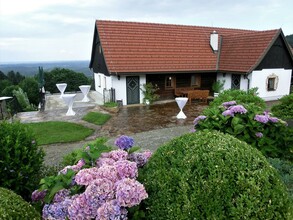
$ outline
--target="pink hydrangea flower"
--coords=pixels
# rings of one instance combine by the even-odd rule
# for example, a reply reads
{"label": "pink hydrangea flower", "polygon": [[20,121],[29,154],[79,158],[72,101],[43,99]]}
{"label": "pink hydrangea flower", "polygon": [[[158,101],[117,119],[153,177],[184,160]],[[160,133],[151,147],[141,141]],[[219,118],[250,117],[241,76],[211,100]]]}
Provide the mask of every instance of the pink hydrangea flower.
{"label": "pink hydrangea flower", "polygon": [[118,177],[118,179],[129,178],[135,179],[138,175],[138,171],[137,164],[134,162],[133,162],[126,160],[121,160],[114,163],[114,166],[116,169]]}
{"label": "pink hydrangea flower", "polygon": [[121,180],[116,183],[116,198],[120,206],[127,207],[131,207],[139,204],[140,202],[148,197],[148,195],[143,185],[137,181],[133,179],[126,178]]}
{"label": "pink hydrangea flower", "polygon": [[94,167],[92,168],[84,169],[79,171],[76,175],[75,178],[75,182],[79,185],[84,185],[86,186],[90,184],[91,182],[99,177],[98,174],[98,168]]}

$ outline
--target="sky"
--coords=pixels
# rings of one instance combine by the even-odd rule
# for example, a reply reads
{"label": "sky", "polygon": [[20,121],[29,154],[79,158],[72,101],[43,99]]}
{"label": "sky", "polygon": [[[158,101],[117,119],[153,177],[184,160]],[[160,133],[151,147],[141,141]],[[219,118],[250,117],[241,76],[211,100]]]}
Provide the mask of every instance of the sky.
{"label": "sky", "polygon": [[95,20],[100,19],[104,20],[127,21],[149,22],[156,23],[219,27],[257,30],[282,29],[285,36],[293,34],[293,0],[0,0],[0,63],[7,63],[12,62],[17,63],[35,61],[55,61],[78,60],[89,60],[91,55],[91,50],[94,30]]}

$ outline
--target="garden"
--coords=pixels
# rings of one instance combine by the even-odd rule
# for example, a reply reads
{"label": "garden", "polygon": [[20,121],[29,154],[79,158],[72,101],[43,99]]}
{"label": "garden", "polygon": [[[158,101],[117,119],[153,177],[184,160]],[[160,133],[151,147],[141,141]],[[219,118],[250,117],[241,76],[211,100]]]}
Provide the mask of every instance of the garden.
{"label": "garden", "polygon": [[18,122],[12,123],[0,122],[0,143],[2,147],[0,162],[1,171],[0,186],[0,219],[152,219],[293,219],[293,128],[287,124],[293,117],[293,94],[283,97],[277,105],[272,107],[271,112],[266,111],[266,103],[258,97],[256,89],[247,92],[236,90],[225,90],[195,119],[190,133],[180,136],[161,146],[154,152],[144,151],[135,146],[135,140],[131,137],[122,135],[115,140],[115,148],[106,145],[107,138],[99,138],[80,149],[74,151],[64,157],[60,166],[46,168],[43,164],[44,152],[38,144],[30,126]]}

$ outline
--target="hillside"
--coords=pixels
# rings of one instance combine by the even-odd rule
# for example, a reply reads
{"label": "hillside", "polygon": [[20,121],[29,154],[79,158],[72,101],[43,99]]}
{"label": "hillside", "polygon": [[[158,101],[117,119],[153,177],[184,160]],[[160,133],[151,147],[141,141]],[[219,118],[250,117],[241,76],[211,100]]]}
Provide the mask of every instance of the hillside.
{"label": "hillside", "polygon": [[56,62],[38,62],[18,63],[12,63],[0,64],[0,71],[1,71],[6,74],[10,71],[18,72],[22,75],[27,76],[32,76],[38,73],[38,68],[39,66],[43,67],[44,71],[49,71],[55,68],[63,68],[70,69],[76,72],[80,72],[85,74],[86,76],[91,77],[92,73],[89,68],[89,61],[60,61]]}

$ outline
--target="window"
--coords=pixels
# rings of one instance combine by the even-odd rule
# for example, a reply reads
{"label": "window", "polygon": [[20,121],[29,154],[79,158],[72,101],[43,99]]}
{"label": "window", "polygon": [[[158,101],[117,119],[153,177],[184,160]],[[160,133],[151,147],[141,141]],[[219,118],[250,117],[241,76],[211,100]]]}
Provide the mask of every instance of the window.
{"label": "window", "polygon": [[194,87],[200,87],[201,85],[201,75],[199,74],[195,74],[191,76],[191,86]]}
{"label": "window", "polygon": [[231,85],[231,89],[240,89],[241,75],[232,74]]}
{"label": "window", "polygon": [[165,88],[168,89],[173,89],[175,85],[175,77],[169,76],[168,75],[165,79]]}
{"label": "window", "polygon": [[276,74],[270,74],[272,75],[268,76],[267,81],[267,91],[275,91],[277,89],[278,81],[278,76],[274,75]]}

